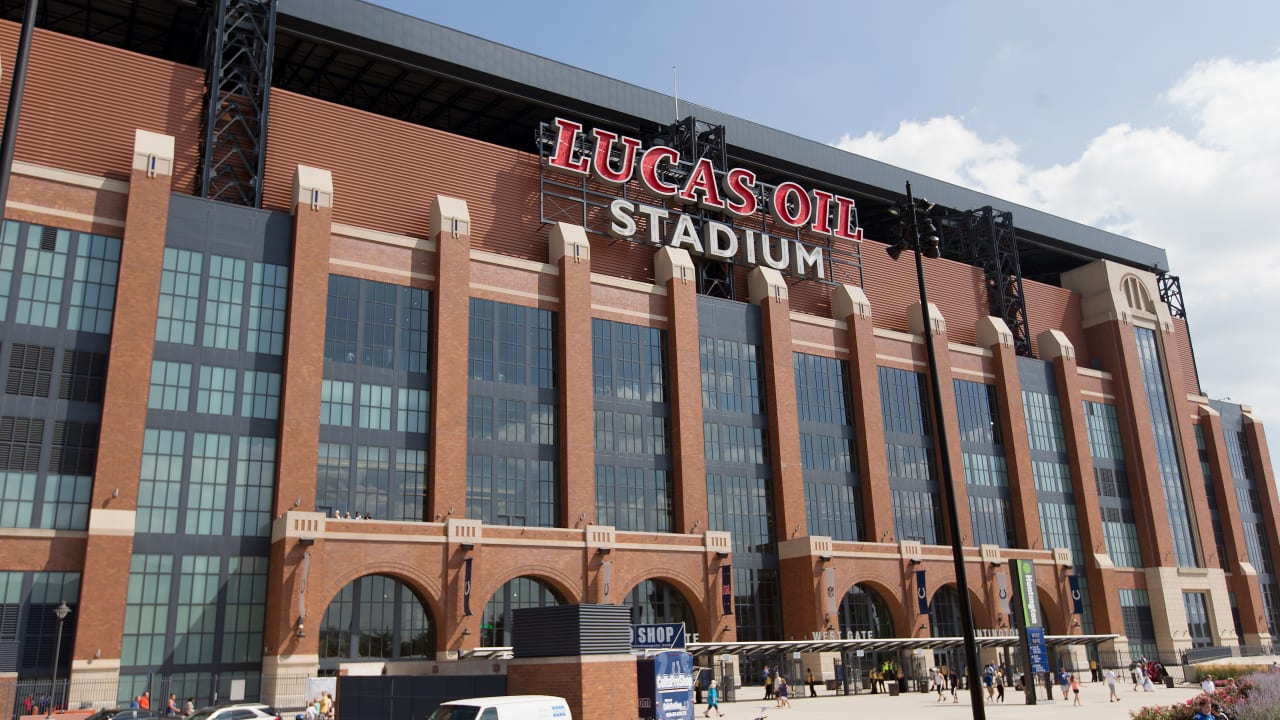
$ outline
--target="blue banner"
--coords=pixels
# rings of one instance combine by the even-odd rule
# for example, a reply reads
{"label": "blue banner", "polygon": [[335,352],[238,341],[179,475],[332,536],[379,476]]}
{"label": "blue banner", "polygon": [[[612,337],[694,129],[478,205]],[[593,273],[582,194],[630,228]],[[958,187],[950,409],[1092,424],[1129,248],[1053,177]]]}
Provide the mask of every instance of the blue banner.
{"label": "blue banner", "polygon": [[1084,611],[1079,579],[1077,575],[1073,574],[1068,576],[1069,587],[1073,605],[1073,614],[1082,615]]}
{"label": "blue banner", "polygon": [[919,614],[929,614],[929,600],[926,587],[926,570],[919,570],[915,572],[916,588],[916,593],[918,609]]}
{"label": "blue banner", "polygon": [[1048,656],[1045,638],[1045,630],[1041,627],[1033,627],[1024,629],[1029,650],[1029,662],[1032,673],[1040,673],[1049,672]]}
{"label": "blue banner", "polygon": [[721,593],[722,607],[722,615],[729,615],[733,613],[732,602],[732,565],[723,565],[721,569],[722,579],[722,589]]}
{"label": "blue banner", "polygon": [[463,600],[463,616],[472,616],[470,606],[472,575],[472,564],[473,558],[467,557],[464,561],[464,577]]}
{"label": "blue banner", "polygon": [[654,690],[652,707],[654,720],[691,720],[694,716],[693,672],[694,668],[692,655],[683,651],[663,651],[652,656],[653,666],[653,686]]}

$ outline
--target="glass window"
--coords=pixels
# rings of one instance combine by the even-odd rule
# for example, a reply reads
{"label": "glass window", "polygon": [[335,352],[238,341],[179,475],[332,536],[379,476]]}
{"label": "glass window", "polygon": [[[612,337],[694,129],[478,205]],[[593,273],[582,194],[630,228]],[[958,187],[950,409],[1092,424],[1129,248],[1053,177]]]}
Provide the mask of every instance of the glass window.
{"label": "glass window", "polygon": [[346,660],[375,659],[389,660],[431,657],[435,651],[434,623],[423,602],[398,579],[381,575],[368,575],[357,579],[342,589],[330,603],[321,621],[320,634],[320,655],[322,668],[336,668],[339,661]]}
{"label": "glass window", "polygon": [[363,429],[380,430],[390,430],[392,414],[392,387],[384,385],[362,384],[360,390],[359,427]]}
{"label": "glass window", "polygon": [[516,609],[553,606],[565,603],[550,586],[532,577],[519,577],[505,583],[487,602],[481,620],[481,645],[490,647],[511,645],[512,612]]}
{"label": "glass window", "polygon": [[71,235],[71,231],[47,227],[32,225],[25,227],[25,249],[14,321],[19,324],[51,328],[59,327],[61,307]]}
{"label": "glass window", "polygon": [[268,419],[278,419],[281,387],[281,373],[246,370],[243,379],[241,416]]}
{"label": "glass window", "polygon": [[860,476],[856,471],[855,430],[852,420],[852,408],[848,362],[801,353],[793,353],[793,367],[796,389],[806,512],[809,534],[829,536],[836,540],[860,540],[861,508]]}
{"label": "glass window", "polygon": [[183,529],[187,534],[208,535],[223,535],[225,531],[224,523],[231,466],[231,436],[226,434],[194,433],[190,458],[190,472],[186,489],[186,516]]}
{"label": "glass window", "polygon": [[137,533],[159,533],[172,534],[177,532],[179,500],[183,481],[183,466],[185,454],[185,432],[147,428],[144,433],[144,443],[136,520]]}
{"label": "glass window", "polygon": [[190,391],[192,376],[192,364],[159,360],[153,360],[148,403],[149,409],[185,412],[189,410],[190,402]]}
{"label": "glass window", "polygon": [[239,438],[232,523],[232,534],[236,536],[270,536],[270,530],[276,458],[276,439],[268,437],[242,436]]}
{"label": "glass window", "polygon": [[197,412],[216,415],[233,415],[235,406],[237,370],[233,368],[202,366],[199,373],[199,384],[197,396]]}
{"label": "glass window", "polygon": [[320,420],[321,424],[348,427],[353,425],[354,399],[354,383],[324,379],[322,383],[321,407]]}
{"label": "glass window", "polygon": [[283,352],[287,313],[289,270],[286,266],[255,262],[252,266],[252,281],[250,295],[246,348],[248,352],[281,356]]}
{"label": "glass window", "polygon": [[240,348],[240,329],[243,324],[242,313],[244,293],[246,260],[210,255],[209,260],[209,277],[206,292],[202,345],[206,347],[235,350]]}
{"label": "glass window", "polygon": [[203,262],[202,253],[167,247],[164,255],[159,302],[157,310],[156,341],[194,345]]}

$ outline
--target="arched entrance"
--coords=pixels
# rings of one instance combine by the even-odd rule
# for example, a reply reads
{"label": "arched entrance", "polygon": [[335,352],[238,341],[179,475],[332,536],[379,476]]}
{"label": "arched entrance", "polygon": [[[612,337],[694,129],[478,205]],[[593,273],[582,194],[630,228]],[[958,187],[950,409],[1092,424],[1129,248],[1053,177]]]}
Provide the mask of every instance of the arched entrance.
{"label": "arched entrance", "polygon": [[384,575],[367,575],[358,578],[347,585],[331,600],[321,621],[319,649],[321,670],[334,671],[343,662],[428,658],[434,655],[436,643],[435,624],[426,605],[410,588],[397,578]]}
{"label": "arched entrance", "polygon": [[[888,639],[896,637],[891,612],[879,592],[866,584],[856,584],[846,592],[838,608],[839,628],[844,638]],[[858,672],[857,678],[869,677],[872,670],[885,674],[885,678],[894,677],[901,662],[896,651],[874,651],[859,657],[855,652],[845,652],[844,664]],[[879,689],[873,685],[873,691]]]}
{"label": "arched entrance", "polygon": [[667,582],[656,579],[648,579],[640,582],[630,591],[625,602],[631,609],[631,624],[676,623],[685,623],[686,633],[697,633],[696,617],[693,610],[679,590]]}
{"label": "arched entrance", "polygon": [[[931,637],[961,637],[963,632],[958,591],[954,585],[945,585],[936,591],[930,603],[929,613],[930,619]],[[962,649],[954,649],[942,651],[934,650],[934,664],[940,666],[945,666],[949,672],[960,672],[964,664]]]}
{"label": "arched entrance", "polygon": [[526,576],[512,579],[496,591],[486,605],[481,620],[480,645],[486,647],[505,647],[511,645],[512,613],[515,609],[552,606],[564,604],[564,601],[552,587],[535,578]]}

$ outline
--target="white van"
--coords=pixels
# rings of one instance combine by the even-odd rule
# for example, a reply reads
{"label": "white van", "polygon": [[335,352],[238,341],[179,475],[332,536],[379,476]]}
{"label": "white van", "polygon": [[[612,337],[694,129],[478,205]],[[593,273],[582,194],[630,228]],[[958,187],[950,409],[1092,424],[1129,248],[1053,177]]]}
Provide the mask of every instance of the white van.
{"label": "white van", "polygon": [[572,715],[566,700],[560,697],[541,695],[514,695],[464,699],[449,701],[440,705],[427,720],[572,720]]}

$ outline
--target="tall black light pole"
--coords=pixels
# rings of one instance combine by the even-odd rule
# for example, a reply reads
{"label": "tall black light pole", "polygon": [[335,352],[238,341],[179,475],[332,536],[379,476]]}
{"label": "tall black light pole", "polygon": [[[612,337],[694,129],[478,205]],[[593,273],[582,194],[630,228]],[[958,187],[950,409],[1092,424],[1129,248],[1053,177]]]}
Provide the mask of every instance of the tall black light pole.
{"label": "tall black light pole", "polygon": [[11,86],[3,131],[0,137],[0,219],[7,202],[7,196],[23,99],[30,48],[38,6],[38,0],[27,0],[24,11],[24,16],[12,74]]}
{"label": "tall black light pole", "polygon": [[70,607],[64,601],[60,601],[59,606],[53,611],[58,621],[55,646],[55,651],[50,694],[47,710],[46,720],[52,717],[54,704],[57,704],[57,689],[56,682],[60,657],[61,640],[64,622],[71,611]]}
{"label": "tall black light pole", "polygon": [[[886,250],[895,261],[904,249],[911,249],[914,254],[931,391],[935,441],[938,445],[945,496],[944,503],[946,507],[959,601],[965,654],[967,683],[970,695],[972,714],[975,720],[985,720],[985,709],[979,676],[976,644],[955,495],[955,483],[952,473],[944,417],[944,412],[922,258],[925,253],[932,258],[940,257],[939,240],[928,212],[934,206],[923,199],[918,202],[913,198],[910,182],[906,182],[906,212],[910,215],[905,220],[902,238]],[[922,215],[926,230],[923,238],[921,230]]]}

